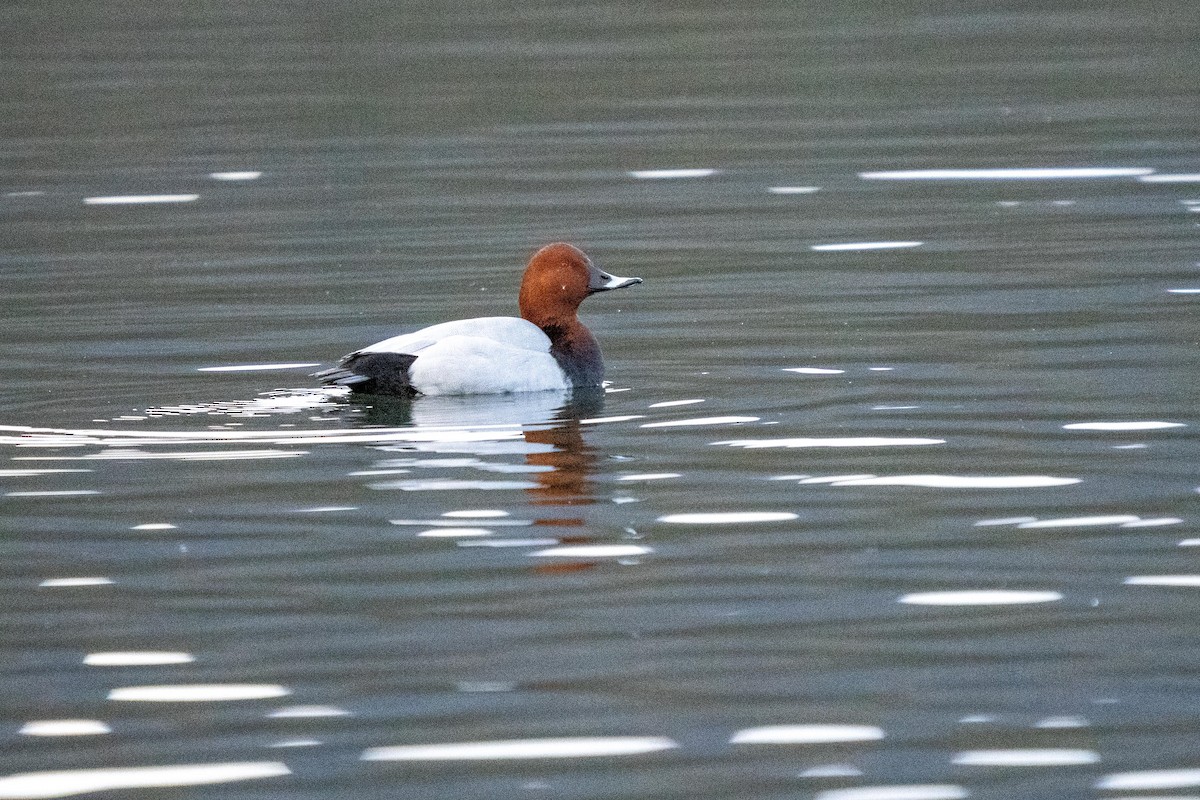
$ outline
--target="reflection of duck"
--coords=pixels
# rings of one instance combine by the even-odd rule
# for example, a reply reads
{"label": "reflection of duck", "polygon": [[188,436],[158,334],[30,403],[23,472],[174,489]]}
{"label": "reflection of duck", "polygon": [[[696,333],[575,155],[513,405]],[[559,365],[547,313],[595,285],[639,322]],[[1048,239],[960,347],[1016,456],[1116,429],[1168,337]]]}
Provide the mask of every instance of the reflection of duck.
{"label": "reflection of duck", "polygon": [[[526,453],[526,464],[544,469],[533,473],[538,486],[527,490],[534,505],[556,505],[569,506],[596,503],[595,496],[589,485],[597,458],[593,450],[584,442],[581,431],[581,420],[594,416],[603,409],[604,393],[602,389],[576,389],[569,402],[558,411],[555,421],[549,425],[525,429],[524,436],[526,443],[550,445],[550,449]],[[538,524],[582,524],[583,520],[540,520]]]}
{"label": "reflection of duck", "polygon": [[641,278],[622,278],[599,270],[584,253],[568,243],[556,243],[540,249],[531,259],[523,276],[519,297],[520,317],[487,317],[443,323],[375,343],[346,356],[337,367],[314,374],[325,384],[345,386],[358,393],[402,395],[456,395],[491,394],[600,386],[605,373],[600,348],[593,334],[578,320],[577,311],[584,298],[592,294],[642,283]]}

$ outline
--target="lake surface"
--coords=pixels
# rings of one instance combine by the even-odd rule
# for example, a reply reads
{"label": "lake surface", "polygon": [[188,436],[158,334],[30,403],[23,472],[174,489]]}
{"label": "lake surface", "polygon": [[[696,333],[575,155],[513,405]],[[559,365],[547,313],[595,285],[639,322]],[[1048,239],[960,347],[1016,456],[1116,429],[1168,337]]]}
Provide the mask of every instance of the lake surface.
{"label": "lake surface", "polygon": [[[9,3],[0,10],[0,303],[0,500],[3,504],[0,799],[74,796],[228,798],[819,798],[823,800],[1188,797],[1200,794],[1200,559],[1196,380],[1200,372],[1200,169],[1195,68],[1200,19],[1191,3],[1014,5],[886,3],[820,8],[767,0],[743,5],[408,3],[134,3]],[[317,388],[308,374],[358,346],[444,319],[514,313],[518,275],[534,249],[572,240],[613,273],[643,276],[645,285],[588,300],[583,313],[607,353],[607,392],[478,398],[351,399]]]}

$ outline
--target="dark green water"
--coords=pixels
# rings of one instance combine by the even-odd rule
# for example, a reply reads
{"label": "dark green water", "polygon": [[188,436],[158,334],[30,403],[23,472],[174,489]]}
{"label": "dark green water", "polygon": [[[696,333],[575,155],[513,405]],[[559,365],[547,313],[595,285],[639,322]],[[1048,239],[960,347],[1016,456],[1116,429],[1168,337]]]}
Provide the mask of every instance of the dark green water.
{"label": "dark green water", "polygon": [[[0,7],[0,520],[0,797],[395,798],[818,798],[822,800],[1127,797],[1200,792],[1196,383],[1200,358],[1195,8],[1184,3],[1012,5],[954,4],[523,4],[16,2]],[[355,403],[313,390],[312,367],[372,341],[446,319],[513,313],[520,270],[532,251],[555,239],[575,242],[613,273],[643,276],[645,285],[588,300],[583,315],[604,345],[611,387],[602,397],[528,396]]]}

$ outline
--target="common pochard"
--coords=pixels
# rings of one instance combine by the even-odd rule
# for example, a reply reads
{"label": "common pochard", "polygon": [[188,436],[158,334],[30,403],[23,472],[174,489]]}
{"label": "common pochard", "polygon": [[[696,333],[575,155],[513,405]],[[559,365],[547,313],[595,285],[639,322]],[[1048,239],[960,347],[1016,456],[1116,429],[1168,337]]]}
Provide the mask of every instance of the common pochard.
{"label": "common pochard", "polygon": [[485,317],[442,323],[380,341],[349,354],[335,367],[314,374],[326,385],[346,386],[356,393],[398,395],[458,395],[508,393],[600,386],[605,375],[600,346],[592,333],[579,320],[576,313],[583,299],[592,294],[642,283],[639,277],[624,278],[601,271],[581,250],[567,243],[554,243],[543,248],[533,255],[524,273],[519,294],[520,317]]}

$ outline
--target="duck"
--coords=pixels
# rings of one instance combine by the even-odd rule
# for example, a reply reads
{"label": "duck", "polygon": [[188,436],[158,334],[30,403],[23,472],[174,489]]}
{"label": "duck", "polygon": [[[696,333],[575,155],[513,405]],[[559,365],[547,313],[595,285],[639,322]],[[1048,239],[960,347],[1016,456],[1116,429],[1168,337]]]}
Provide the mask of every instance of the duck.
{"label": "duck", "polygon": [[379,341],[344,356],[337,366],[314,374],[324,385],[347,387],[352,393],[397,396],[502,394],[602,386],[605,374],[602,353],[594,334],[577,318],[580,304],[590,295],[644,283],[641,277],[621,277],[603,271],[575,245],[557,241],[538,250],[531,258],[523,274],[518,297],[519,317],[498,316],[449,321]]}

